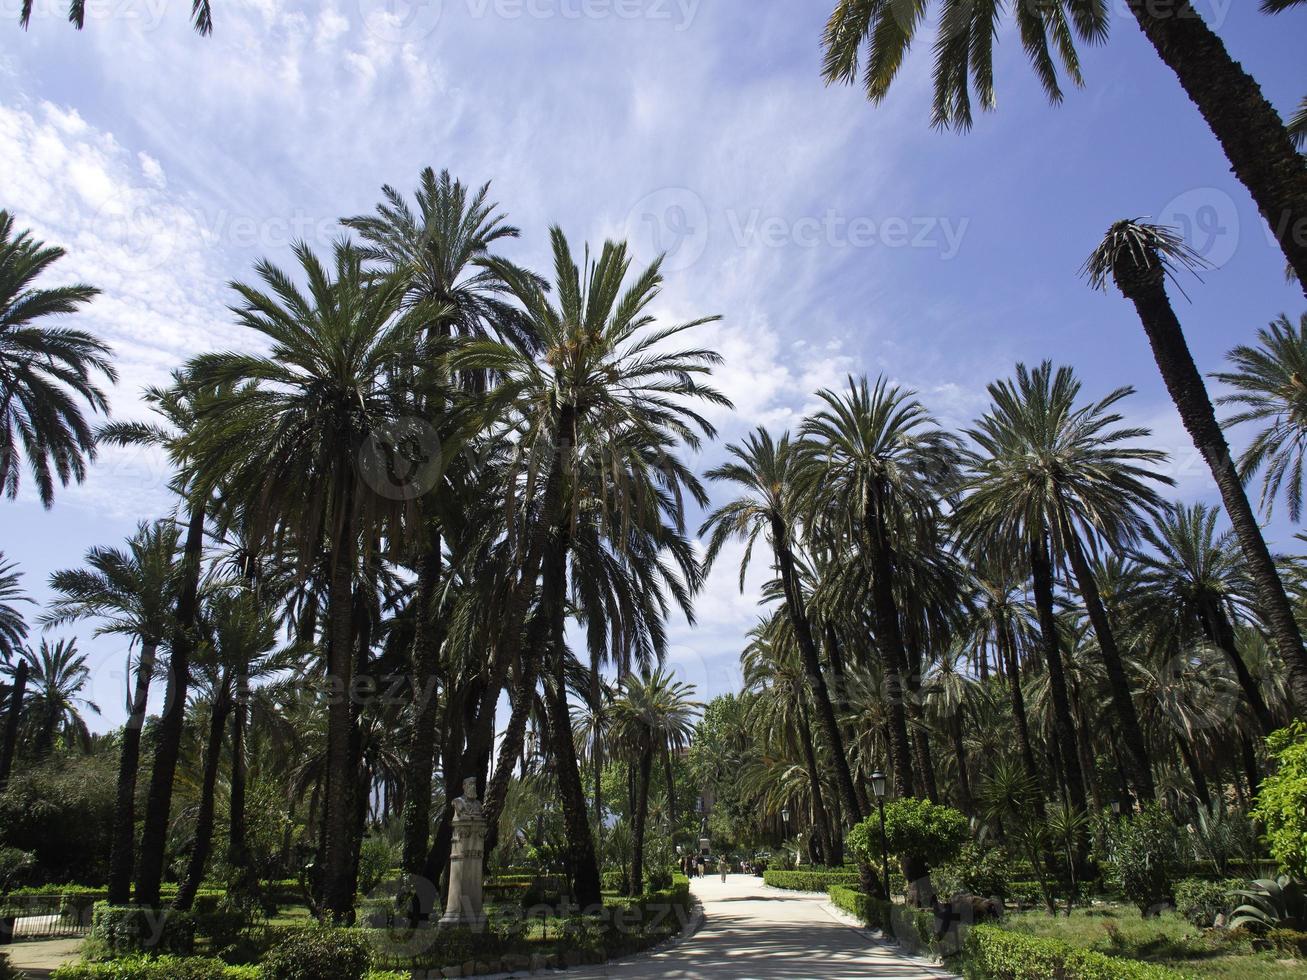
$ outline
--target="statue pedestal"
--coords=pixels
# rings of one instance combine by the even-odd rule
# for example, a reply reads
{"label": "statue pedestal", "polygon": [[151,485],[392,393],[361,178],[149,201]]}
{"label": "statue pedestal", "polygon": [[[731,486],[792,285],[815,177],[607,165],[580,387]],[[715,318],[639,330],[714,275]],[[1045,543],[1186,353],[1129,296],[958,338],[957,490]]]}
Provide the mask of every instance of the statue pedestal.
{"label": "statue pedestal", "polygon": [[439,923],[443,927],[481,928],[485,923],[483,908],[483,862],[486,821],[479,813],[465,810],[453,818],[453,832],[449,870],[449,885],[446,909]]}

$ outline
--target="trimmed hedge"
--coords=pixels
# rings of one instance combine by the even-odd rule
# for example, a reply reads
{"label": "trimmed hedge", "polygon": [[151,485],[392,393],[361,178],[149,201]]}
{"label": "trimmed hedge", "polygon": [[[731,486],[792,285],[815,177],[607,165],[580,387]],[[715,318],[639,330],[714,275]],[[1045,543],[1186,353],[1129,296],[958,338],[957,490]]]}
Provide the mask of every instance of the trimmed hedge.
{"label": "trimmed hedge", "polygon": [[813,892],[826,892],[833,886],[856,886],[859,882],[858,872],[837,871],[788,871],[767,869],[763,875],[764,883],[771,887],[789,890]]}
{"label": "trimmed hedge", "polygon": [[[136,956],[105,963],[67,965],[56,969],[52,975],[52,980],[263,980],[259,966],[231,966],[214,959],[165,956],[154,958]],[[410,980],[410,973],[404,972],[373,970],[366,975],[366,980]]]}
{"label": "trimmed hedge", "polygon": [[98,903],[94,906],[91,929],[83,953],[89,959],[112,959],[139,953],[168,954],[189,956],[194,952],[195,934],[194,920],[189,914],[167,909],[153,909],[134,906],[111,906],[106,903]]}
{"label": "trimmed hedge", "polygon": [[1187,975],[1163,966],[1116,958],[1071,945],[1056,939],[1035,937],[1008,931],[996,926],[978,925],[968,929],[958,964],[967,980],[1183,980]]}
{"label": "trimmed hedge", "polygon": [[289,936],[269,953],[262,965],[262,977],[266,980],[364,980],[373,965],[373,949],[362,930],[318,927],[305,929]]}
{"label": "trimmed hedge", "polygon": [[828,888],[828,897],[836,907],[858,918],[867,928],[876,929],[893,938],[908,952],[937,954],[939,950],[934,933],[935,919],[932,911],[915,909],[882,900],[841,884]]}

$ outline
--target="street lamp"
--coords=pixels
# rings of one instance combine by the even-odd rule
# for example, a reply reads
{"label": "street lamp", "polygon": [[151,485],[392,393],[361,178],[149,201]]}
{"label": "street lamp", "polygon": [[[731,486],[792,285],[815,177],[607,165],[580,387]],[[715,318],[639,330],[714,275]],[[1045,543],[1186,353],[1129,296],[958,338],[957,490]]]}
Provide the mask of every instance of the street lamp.
{"label": "street lamp", "polygon": [[886,790],[886,775],[878,769],[871,776],[872,787],[876,799],[880,821],[880,838],[882,861],[883,883],[884,894],[887,901],[891,901],[889,877],[887,842],[885,830],[884,801]]}

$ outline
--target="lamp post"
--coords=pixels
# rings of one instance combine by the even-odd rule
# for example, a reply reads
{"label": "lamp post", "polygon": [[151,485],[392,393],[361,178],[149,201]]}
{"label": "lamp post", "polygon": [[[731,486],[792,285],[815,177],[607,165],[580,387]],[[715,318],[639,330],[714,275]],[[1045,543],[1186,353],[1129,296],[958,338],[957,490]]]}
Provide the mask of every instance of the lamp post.
{"label": "lamp post", "polygon": [[886,789],[886,775],[878,769],[871,776],[872,787],[876,799],[880,821],[880,839],[882,862],[882,873],[884,894],[887,901],[892,901],[890,892],[887,843],[885,829],[884,800]]}

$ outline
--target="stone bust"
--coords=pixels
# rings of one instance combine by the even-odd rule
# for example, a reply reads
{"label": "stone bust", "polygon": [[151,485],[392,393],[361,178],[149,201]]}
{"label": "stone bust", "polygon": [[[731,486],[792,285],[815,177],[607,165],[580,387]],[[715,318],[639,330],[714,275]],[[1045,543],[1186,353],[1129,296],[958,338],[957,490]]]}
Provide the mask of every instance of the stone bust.
{"label": "stone bust", "polygon": [[477,781],[475,777],[464,779],[462,797],[455,799],[453,804],[456,818],[481,818],[483,814],[483,806],[477,797]]}

